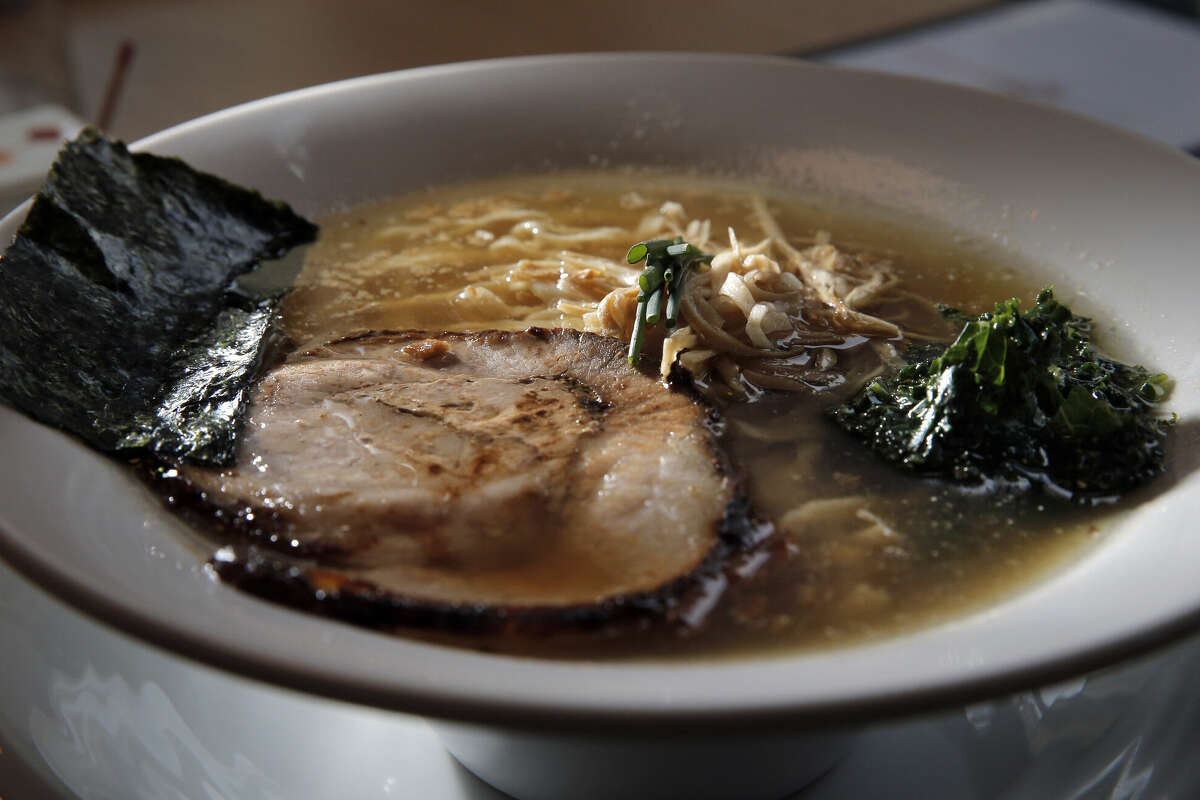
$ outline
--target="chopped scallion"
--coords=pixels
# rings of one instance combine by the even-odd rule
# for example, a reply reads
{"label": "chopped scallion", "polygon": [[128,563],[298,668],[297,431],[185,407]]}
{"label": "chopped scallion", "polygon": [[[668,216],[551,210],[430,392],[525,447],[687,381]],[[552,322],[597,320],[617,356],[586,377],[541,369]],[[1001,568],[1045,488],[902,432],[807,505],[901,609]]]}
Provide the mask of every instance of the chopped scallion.
{"label": "chopped scallion", "polygon": [[672,240],[649,240],[633,245],[627,253],[627,260],[631,265],[645,261],[646,268],[639,277],[638,311],[630,341],[629,363],[636,363],[641,351],[646,324],[653,325],[663,321],[668,329],[674,327],[679,317],[683,286],[690,269],[706,269],[713,257],[679,238]]}
{"label": "chopped scallion", "polygon": [[659,287],[650,295],[646,305],[646,324],[653,325],[660,323],[663,303],[663,288]]}

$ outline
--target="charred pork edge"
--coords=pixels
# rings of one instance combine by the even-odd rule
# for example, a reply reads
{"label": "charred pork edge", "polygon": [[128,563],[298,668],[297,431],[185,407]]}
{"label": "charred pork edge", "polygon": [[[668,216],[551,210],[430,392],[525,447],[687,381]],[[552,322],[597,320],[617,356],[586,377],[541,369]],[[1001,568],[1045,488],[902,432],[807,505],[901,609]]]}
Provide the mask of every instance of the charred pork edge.
{"label": "charred pork edge", "polygon": [[[212,534],[233,534],[242,541],[222,547],[209,561],[209,566],[224,582],[257,597],[324,616],[378,629],[408,627],[456,632],[543,631],[565,628],[598,628],[612,623],[665,616],[684,602],[689,593],[724,572],[730,558],[761,546],[770,538],[774,528],[754,512],[739,471],[717,441],[724,424],[719,412],[699,393],[686,370],[673,368],[666,382],[670,390],[682,393],[703,409],[707,444],[716,473],[733,481],[733,494],[718,522],[714,544],[693,569],[649,590],[603,598],[596,602],[559,605],[528,605],[445,602],[388,591],[368,581],[336,577],[336,567],[298,564],[292,559],[317,559],[340,554],[341,548],[295,544],[283,534],[279,515],[256,512],[251,522],[241,510],[213,504],[207,493],[175,473],[169,462],[142,462],[138,472],[159,491],[167,505]],[[435,338],[487,343],[522,334],[543,340],[566,336],[578,343],[587,337],[608,348],[619,361],[626,357],[620,341],[572,329],[532,327],[523,331],[444,332],[413,330],[373,330],[354,333],[292,355],[302,357],[317,357],[330,346],[369,339],[392,339],[398,342]],[[320,587],[315,582],[343,581],[338,588]]]}

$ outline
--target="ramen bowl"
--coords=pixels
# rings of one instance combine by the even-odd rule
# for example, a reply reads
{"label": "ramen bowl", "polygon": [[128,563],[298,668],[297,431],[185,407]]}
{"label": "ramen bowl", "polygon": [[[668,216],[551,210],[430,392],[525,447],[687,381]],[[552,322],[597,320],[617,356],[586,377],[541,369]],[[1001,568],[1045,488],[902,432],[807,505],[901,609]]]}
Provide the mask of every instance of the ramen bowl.
{"label": "ramen bowl", "polygon": [[[567,785],[580,796],[670,796],[688,786],[697,796],[773,797],[798,786],[835,763],[849,732],[864,722],[978,700],[1102,667],[1185,634],[1200,622],[1200,540],[1190,530],[1200,502],[1200,483],[1191,454],[1200,405],[1199,318],[1191,307],[1200,285],[1193,261],[1200,250],[1200,167],[1186,156],[1128,133],[1062,112],[936,83],[758,57],[636,54],[526,58],[419,69],[316,87],[230,109],[143,139],[134,148],[183,157],[194,165],[287,201],[308,216],[424,187],[514,172],[633,165],[713,171],[884,208],[1011,252],[1120,344],[1120,356],[1170,372],[1176,383],[1170,406],[1178,414],[1169,473],[1150,494],[1108,520],[1092,544],[998,600],[918,629],[835,648],[690,661],[568,661],[495,655],[378,634],[265,603],[212,580],[193,536],[120,465],[8,408],[0,408],[0,555],[56,596],[134,637],[223,670],[302,692],[441,720],[449,748],[471,769],[518,797],[550,797]],[[0,225],[6,241],[19,223],[20,209]]]}

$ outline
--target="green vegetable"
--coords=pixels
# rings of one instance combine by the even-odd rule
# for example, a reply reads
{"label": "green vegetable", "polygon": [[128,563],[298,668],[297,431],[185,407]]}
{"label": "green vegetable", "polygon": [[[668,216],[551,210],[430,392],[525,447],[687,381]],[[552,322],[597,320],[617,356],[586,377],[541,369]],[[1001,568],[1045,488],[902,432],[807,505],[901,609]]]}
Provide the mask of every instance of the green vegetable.
{"label": "green vegetable", "polygon": [[996,305],[995,310],[965,324],[957,339],[936,357],[924,351],[889,379],[874,379],[849,402],[830,410],[834,421],[863,440],[883,458],[914,470],[968,483],[991,482],[1017,488],[1040,488],[1085,504],[1114,499],[1164,470],[1163,440],[1172,420],[1161,418],[1155,407],[1169,395],[1169,378],[1099,356],[1090,344],[1091,320],[1075,315],[1046,288],[1038,295],[1035,307],[1022,314],[1016,298]]}
{"label": "green vegetable", "polygon": [[16,239],[0,261],[0,398],[43,422],[67,430],[101,450],[131,454],[148,451],[216,464],[231,462],[247,389],[262,360],[278,295],[233,284],[238,277],[314,238],[317,228],[283,204],[193,169],[177,159],[135,153],[89,129],[62,150]]}
{"label": "green vegetable", "polygon": [[639,279],[638,307],[628,353],[630,364],[636,363],[639,357],[647,325],[656,325],[663,321],[667,329],[674,328],[679,315],[680,300],[684,283],[690,270],[707,267],[714,256],[702,252],[679,238],[672,240],[663,239],[643,241],[632,246],[627,253],[627,263],[635,264],[645,261],[646,267]]}

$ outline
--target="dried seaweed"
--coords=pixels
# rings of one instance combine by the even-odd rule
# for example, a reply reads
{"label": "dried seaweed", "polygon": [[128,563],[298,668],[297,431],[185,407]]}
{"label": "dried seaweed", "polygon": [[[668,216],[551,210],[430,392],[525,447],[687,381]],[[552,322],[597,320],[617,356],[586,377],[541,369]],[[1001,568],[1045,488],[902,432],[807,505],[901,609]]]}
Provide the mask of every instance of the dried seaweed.
{"label": "dried seaweed", "polygon": [[248,385],[260,366],[277,298],[253,294],[233,285],[237,277],[315,237],[316,227],[283,204],[194,169],[179,160],[130,151],[88,129],[63,149],[11,247],[0,260],[0,398],[39,420],[74,433],[99,449],[131,455],[147,451],[215,464],[231,462]]}

